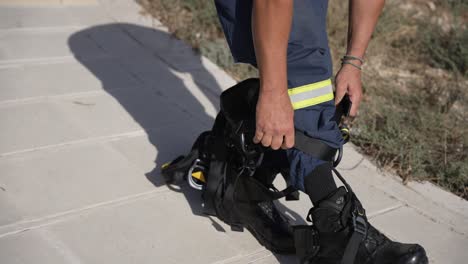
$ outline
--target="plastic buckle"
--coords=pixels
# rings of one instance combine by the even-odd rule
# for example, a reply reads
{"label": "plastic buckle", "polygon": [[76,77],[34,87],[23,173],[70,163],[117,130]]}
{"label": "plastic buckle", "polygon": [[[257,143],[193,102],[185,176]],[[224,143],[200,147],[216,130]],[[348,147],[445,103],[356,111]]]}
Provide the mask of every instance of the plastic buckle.
{"label": "plastic buckle", "polygon": [[364,239],[366,237],[367,233],[367,223],[364,217],[358,214],[358,215],[355,213],[353,213],[353,227],[354,231],[358,233],[363,235]]}

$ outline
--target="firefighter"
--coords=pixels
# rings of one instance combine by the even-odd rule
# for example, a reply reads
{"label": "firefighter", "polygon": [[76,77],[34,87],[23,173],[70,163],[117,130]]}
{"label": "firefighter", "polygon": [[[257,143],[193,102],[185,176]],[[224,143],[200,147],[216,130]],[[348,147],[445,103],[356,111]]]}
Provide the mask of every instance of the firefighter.
{"label": "firefighter", "polygon": [[[308,195],[313,205],[308,215],[313,221],[313,231],[302,233],[302,245],[295,249],[302,263],[384,263],[405,264],[414,263],[423,264],[428,262],[424,249],[418,244],[404,244],[391,241],[368,222],[361,204],[352,191],[344,187],[338,188],[332,176],[333,165],[328,161],[309,154],[295,147],[296,131],[300,131],[309,138],[320,141],[333,149],[342,148],[343,138],[334,117],[336,106],[346,94],[351,102],[350,116],[355,117],[362,97],[361,72],[365,53],[385,0],[350,0],[347,50],[342,59],[342,65],[335,78],[335,97],[332,85],[332,64],[326,28],[328,0],[215,0],[219,19],[232,54],[236,62],[250,64],[259,69],[260,87],[256,109],[254,142],[282,153],[289,164],[290,184]],[[264,219],[263,228],[272,233],[278,232],[274,239],[291,241],[292,232],[285,232],[289,225],[272,202],[259,205],[259,210],[252,210],[250,219]],[[308,250],[307,236],[319,237],[317,248]],[[264,230],[250,230],[260,236]]]}

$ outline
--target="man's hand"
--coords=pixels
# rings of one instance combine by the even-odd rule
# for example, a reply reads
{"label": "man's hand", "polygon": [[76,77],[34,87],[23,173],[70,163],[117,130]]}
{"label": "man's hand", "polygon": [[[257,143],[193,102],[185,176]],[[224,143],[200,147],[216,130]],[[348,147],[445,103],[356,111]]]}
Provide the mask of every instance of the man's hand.
{"label": "man's hand", "polygon": [[[348,45],[346,54],[354,57],[363,58],[380,14],[383,8],[385,0],[350,0],[349,5]],[[358,112],[358,108],[362,98],[362,94],[361,73],[358,67],[362,66],[362,60],[352,60],[352,62],[355,66],[348,64],[343,64],[337,75],[335,80],[336,88],[336,95],[335,104],[338,104],[347,92],[352,103],[350,111],[350,116],[356,116]]]}
{"label": "man's hand", "polygon": [[[339,104],[342,99],[346,93],[348,94],[351,102],[350,116],[353,117],[357,116],[359,106],[362,98],[362,94],[361,71],[354,66],[347,64],[343,64],[343,65],[337,74],[335,80],[336,88],[335,105]],[[360,64],[357,61],[356,64]]]}
{"label": "man's hand", "polygon": [[261,92],[257,103],[256,112],[256,131],[254,139],[254,143],[257,143],[261,142],[263,146],[270,147],[275,150],[280,148],[287,149],[293,147],[294,143],[294,124],[293,119],[294,111],[286,89],[274,89],[267,91]]}

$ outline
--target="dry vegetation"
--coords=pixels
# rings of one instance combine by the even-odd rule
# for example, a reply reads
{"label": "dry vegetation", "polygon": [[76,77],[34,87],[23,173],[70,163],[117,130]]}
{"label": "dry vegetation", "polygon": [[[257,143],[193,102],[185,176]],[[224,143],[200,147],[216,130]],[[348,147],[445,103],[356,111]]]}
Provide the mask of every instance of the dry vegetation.
{"label": "dry vegetation", "polygon": [[[360,115],[353,124],[353,143],[360,147],[362,151],[372,157],[381,166],[395,171],[405,180],[429,180],[463,197],[468,200],[468,119],[467,115],[468,99],[468,30],[465,25],[468,20],[468,1],[464,0],[387,0],[387,4],[369,49],[363,77],[364,81],[365,97],[360,111]],[[138,0],[146,12],[161,20],[175,36],[191,44],[194,48],[226,70],[238,80],[257,75],[254,68],[244,65],[234,65],[220,28],[212,1],[198,0]],[[347,19],[347,1],[330,1],[328,27],[331,47],[336,63],[345,50]]]}

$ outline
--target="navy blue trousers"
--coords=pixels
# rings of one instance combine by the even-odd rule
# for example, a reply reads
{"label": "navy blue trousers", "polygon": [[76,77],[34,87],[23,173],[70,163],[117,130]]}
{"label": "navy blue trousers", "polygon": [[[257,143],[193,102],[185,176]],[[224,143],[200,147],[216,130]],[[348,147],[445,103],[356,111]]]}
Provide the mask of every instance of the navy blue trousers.
{"label": "navy blue trousers", "polygon": [[[294,88],[332,78],[332,65],[326,30],[326,19],[328,0],[295,0],[292,26],[288,44],[287,56],[288,88]],[[252,0],[215,0],[216,7],[218,12],[219,19],[224,31],[226,39],[236,62],[245,63],[257,66],[251,28]],[[342,146],[343,140],[337,124],[333,119],[335,111],[334,100],[296,110],[294,116],[294,123],[296,128],[305,132],[311,137],[320,139],[331,146],[337,148]],[[297,188],[304,191],[304,178],[312,172],[316,167],[324,162],[294,148],[287,151],[290,169],[291,184]]]}

